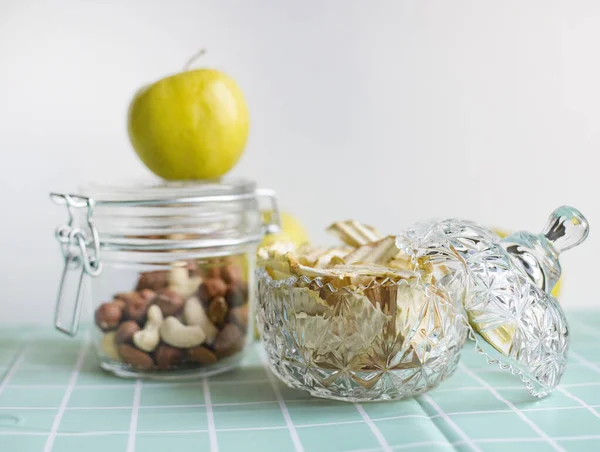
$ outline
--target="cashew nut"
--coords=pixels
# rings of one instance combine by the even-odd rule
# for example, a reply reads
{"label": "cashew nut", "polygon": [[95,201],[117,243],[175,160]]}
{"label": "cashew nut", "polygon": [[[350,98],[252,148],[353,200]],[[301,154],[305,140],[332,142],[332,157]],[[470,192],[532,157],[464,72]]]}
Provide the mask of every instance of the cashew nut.
{"label": "cashew nut", "polygon": [[152,305],[148,308],[147,315],[147,320],[143,329],[134,333],[133,338],[133,342],[136,347],[146,352],[151,352],[156,349],[160,341],[159,329],[163,320],[163,315],[161,309],[156,305]]}
{"label": "cashew nut", "polygon": [[116,361],[121,361],[121,358],[117,350],[117,347],[115,341],[116,331],[110,331],[112,332],[105,333],[101,341],[100,347],[104,355],[109,358]]}
{"label": "cashew nut", "polygon": [[169,287],[175,291],[185,299],[186,299],[193,295],[198,289],[202,281],[201,277],[190,277],[189,274],[188,269],[184,267],[175,267],[170,270],[168,278],[169,283]]}
{"label": "cashew nut", "polygon": [[196,325],[201,327],[206,336],[206,342],[211,343],[215,338],[218,332],[217,327],[211,322],[197,297],[191,297],[186,302],[184,306],[184,318],[187,325]]}
{"label": "cashew nut", "polygon": [[185,325],[175,317],[170,316],[163,321],[160,327],[160,335],[163,341],[169,345],[180,348],[189,348],[197,346],[205,342],[206,338],[206,334],[200,326],[194,325]]}

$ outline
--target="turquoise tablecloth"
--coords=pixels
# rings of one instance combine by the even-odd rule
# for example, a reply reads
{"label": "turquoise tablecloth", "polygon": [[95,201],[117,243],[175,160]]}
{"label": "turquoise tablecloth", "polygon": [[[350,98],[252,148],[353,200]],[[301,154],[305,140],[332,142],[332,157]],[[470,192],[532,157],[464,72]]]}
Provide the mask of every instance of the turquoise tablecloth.
{"label": "turquoise tablecloth", "polygon": [[0,336],[0,452],[66,451],[70,452],[121,451],[280,451],[423,450],[544,451],[549,450],[600,451],[600,327],[600,312],[572,312],[569,316],[573,338],[569,366],[560,388],[550,396],[540,400],[531,397],[517,378],[489,364],[467,344],[458,372],[435,390],[416,399],[389,403],[350,404],[320,400],[284,386],[266,371],[260,346],[256,346],[248,363],[237,371],[192,383],[160,383],[122,380],[99,371],[92,352],[83,339],[70,340],[48,329],[4,328]]}

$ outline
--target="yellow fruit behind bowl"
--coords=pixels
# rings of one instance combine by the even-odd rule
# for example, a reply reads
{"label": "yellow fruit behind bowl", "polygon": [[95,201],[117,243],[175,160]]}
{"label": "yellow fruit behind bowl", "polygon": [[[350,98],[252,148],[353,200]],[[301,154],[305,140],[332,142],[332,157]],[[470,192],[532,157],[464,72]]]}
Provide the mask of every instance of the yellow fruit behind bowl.
{"label": "yellow fruit behind bowl", "polygon": [[[297,246],[299,246],[310,241],[306,230],[297,218],[287,213],[284,212],[280,213],[281,225],[281,231],[277,234],[270,234],[265,236],[260,246],[262,247],[271,245],[277,242],[292,243]],[[271,212],[264,212],[265,222],[267,222],[270,218]]]}
{"label": "yellow fruit behind bowl", "polygon": [[[558,297],[560,293],[561,285],[562,278],[560,278],[555,285],[551,293],[555,298],[559,298]],[[502,238],[506,237],[506,236],[510,235],[511,232],[505,231],[507,230],[497,229],[495,228],[492,230]]]}
{"label": "yellow fruit behind bowl", "polygon": [[242,92],[234,80],[222,72],[210,69],[197,69],[183,72],[167,77],[140,90],[131,102],[128,115],[128,130],[132,145],[143,163],[158,176],[171,180],[217,179],[226,173],[237,163],[245,148],[249,129],[249,114]]}
{"label": "yellow fruit behind bowl", "polygon": [[[296,246],[309,242],[310,239],[306,230],[299,220],[287,213],[281,211],[280,215],[281,225],[281,231],[277,234],[270,234],[265,236],[260,246],[261,247],[270,246],[277,242],[284,243],[290,243]],[[270,222],[271,212],[263,212],[263,221],[266,223]],[[254,334],[257,340],[260,336],[255,324]]]}

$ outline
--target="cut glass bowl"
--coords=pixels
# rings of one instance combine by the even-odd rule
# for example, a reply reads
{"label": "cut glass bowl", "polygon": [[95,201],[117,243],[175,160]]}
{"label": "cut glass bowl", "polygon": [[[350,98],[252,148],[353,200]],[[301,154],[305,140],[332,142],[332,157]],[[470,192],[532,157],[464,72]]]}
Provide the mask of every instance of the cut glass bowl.
{"label": "cut glass bowl", "polygon": [[417,395],[435,387],[455,370],[467,331],[463,316],[445,293],[433,285],[424,283],[420,279],[373,282],[367,287],[345,287],[338,289],[323,284],[318,278],[292,277],[285,280],[274,280],[264,271],[259,270],[257,323],[272,369],[280,379],[292,387],[309,391],[314,396],[347,401],[369,401],[398,399]]}

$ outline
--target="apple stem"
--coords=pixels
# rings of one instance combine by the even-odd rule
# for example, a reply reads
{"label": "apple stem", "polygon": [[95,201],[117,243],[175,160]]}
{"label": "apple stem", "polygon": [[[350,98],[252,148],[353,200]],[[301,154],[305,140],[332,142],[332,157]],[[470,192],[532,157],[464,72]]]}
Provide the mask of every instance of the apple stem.
{"label": "apple stem", "polygon": [[196,52],[187,62],[184,66],[184,71],[188,71],[193,63],[206,53],[206,49],[202,48]]}

